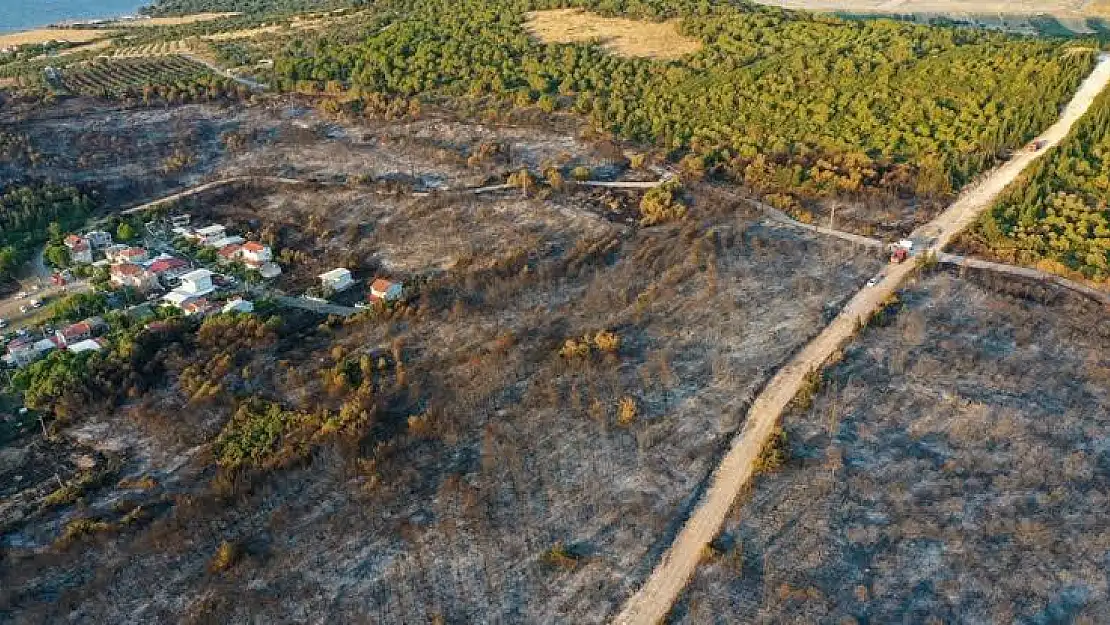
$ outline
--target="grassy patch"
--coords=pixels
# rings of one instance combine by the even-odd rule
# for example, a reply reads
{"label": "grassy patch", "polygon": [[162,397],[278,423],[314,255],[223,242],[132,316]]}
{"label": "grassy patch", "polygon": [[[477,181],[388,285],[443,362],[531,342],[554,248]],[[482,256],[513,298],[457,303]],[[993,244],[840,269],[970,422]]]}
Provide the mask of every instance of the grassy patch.
{"label": "grassy patch", "polygon": [[662,22],[651,22],[620,18],[608,18],[578,9],[561,9],[528,13],[527,29],[531,34],[545,43],[574,43],[600,41],[608,51],[621,56],[660,59],[676,59],[699,51],[702,46],[700,41],[680,34],[677,20]]}

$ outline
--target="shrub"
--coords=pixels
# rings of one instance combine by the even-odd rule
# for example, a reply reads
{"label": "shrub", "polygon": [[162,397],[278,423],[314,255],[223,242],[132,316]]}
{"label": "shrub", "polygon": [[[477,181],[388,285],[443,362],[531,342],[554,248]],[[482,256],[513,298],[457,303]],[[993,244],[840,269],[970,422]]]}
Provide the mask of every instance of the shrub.
{"label": "shrub", "polygon": [[630,425],[634,422],[638,415],[638,404],[634,398],[630,396],[625,396],[620,399],[618,406],[617,417],[618,424],[625,427]]}
{"label": "shrub", "polygon": [[213,573],[223,572],[229,569],[237,563],[241,556],[240,549],[234,544],[226,540],[221,542],[209,564],[209,571]]}
{"label": "shrub", "polygon": [[678,180],[672,180],[651,189],[645,194],[640,203],[641,226],[649,226],[679,220],[685,217],[687,209],[681,198],[682,186]]}
{"label": "shrub", "polygon": [[580,340],[574,339],[567,339],[559,352],[560,356],[566,359],[585,358],[589,356],[591,352],[590,341],[584,338]]}
{"label": "shrub", "polygon": [[788,443],[786,431],[779,429],[771,438],[764,447],[756,460],[754,471],[755,475],[779,470],[786,462],[788,458]]}
{"label": "shrub", "polygon": [[619,335],[613,332],[604,330],[598,332],[594,337],[594,344],[597,349],[603,352],[614,353],[620,349],[621,343],[621,339]]}
{"label": "shrub", "polygon": [[592,176],[592,171],[587,166],[576,166],[571,173],[571,177],[575,180],[581,182],[590,180]]}

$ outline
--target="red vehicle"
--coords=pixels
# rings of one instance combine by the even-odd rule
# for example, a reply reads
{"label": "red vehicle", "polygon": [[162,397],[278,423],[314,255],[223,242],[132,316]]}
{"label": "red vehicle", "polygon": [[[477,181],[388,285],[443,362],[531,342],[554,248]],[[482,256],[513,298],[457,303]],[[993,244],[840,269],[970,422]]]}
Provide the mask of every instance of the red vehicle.
{"label": "red vehicle", "polygon": [[897,247],[892,253],[890,257],[890,262],[893,263],[899,264],[903,262],[907,259],[909,254],[907,249],[903,247]]}

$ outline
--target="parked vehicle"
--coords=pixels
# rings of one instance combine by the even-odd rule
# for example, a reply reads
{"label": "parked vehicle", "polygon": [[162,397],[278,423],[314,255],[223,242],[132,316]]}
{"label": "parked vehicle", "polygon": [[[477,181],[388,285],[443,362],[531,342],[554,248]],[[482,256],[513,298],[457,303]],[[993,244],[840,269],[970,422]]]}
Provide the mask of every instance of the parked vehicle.
{"label": "parked vehicle", "polygon": [[899,264],[903,262],[908,258],[909,254],[907,249],[902,247],[897,247],[893,252],[890,257],[890,262],[892,263]]}

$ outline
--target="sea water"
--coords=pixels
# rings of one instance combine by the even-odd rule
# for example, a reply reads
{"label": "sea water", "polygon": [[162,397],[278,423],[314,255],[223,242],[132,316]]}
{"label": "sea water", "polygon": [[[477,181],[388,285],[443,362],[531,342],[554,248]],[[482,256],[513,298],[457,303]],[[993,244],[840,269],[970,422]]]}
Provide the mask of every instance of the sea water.
{"label": "sea water", "polygon": [[135,14],[140,7],[151,3],[138,0],[0,0],[0,33],[25,30],[54,23],[109,18]]}

